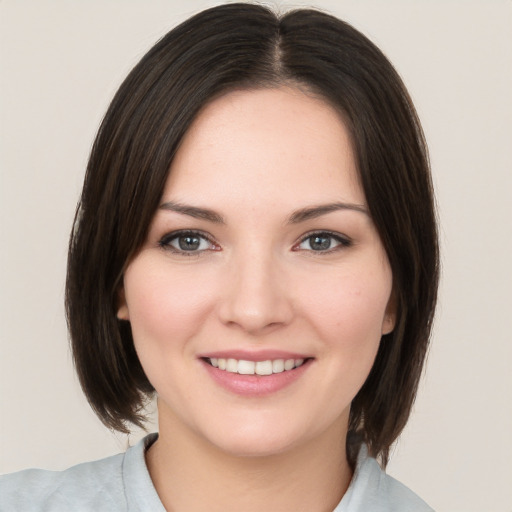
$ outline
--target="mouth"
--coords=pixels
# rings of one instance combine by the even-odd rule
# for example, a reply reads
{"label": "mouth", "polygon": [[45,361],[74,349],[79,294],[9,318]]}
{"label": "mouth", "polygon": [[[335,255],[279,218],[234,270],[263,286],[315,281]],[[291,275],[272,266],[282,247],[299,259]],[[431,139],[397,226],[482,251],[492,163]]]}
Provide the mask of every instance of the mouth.
{"label": "mouth", "polygon": [[229,353],[204,354],[199,358],[204,368],[213,381],[226,391],[237,395],[247,397],[266,397],[292,386],[295,382],[303,380],[303,376],[307,373],[315,358],[299,354],[284,353],[280,351],[266,350],[258,354],[242,351],[233,351]]}
{"label": "mouth", "polygon": [[268,376],[292,371],[300,367],[309,362],[313,358],[305,358],[271,359],[259,361],[253,361],[241,359],[206,357],[202,360],[214,368],[230,373],[242,375],[249,375]]}

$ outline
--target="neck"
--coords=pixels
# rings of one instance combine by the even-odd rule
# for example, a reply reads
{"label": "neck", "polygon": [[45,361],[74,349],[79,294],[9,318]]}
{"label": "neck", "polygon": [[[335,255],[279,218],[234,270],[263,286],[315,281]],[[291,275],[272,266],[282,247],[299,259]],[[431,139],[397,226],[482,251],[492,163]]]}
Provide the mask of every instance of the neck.
{"label": "neck", "polygon": [[293,447],[277,454],[262,456],[239,456],[227,453],[190,431],[185,431],[161,418],[159,438],[149,450],[146,456],[149,472],[161,501],[168,512],[193,512],[200,511],[223,512],[240,511],[249,512],[265,510],[283,512],[292,510],[314,512],[331,512],[341,499],[351,481],[352,473],[346,458],[345,443],[346,431],[327,432],[297,447]]}

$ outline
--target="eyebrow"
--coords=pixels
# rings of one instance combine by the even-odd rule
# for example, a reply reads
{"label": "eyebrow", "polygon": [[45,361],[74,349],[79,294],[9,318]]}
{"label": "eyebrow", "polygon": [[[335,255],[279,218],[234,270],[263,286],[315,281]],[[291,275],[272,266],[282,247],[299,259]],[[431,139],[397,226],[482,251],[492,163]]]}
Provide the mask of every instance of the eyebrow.
{"label": "eyebrow", "polygon": [[[314,219],[332,212],[340,210],[350,210],[360,212],[366,215],[370,214],[365,206],[351,203],[337,202],[300,209],[291,214],[287,223],[297,224],[307,220]],[[223,217],[211,209],[197,207],[171,201],[161,204],[159,209],[171,211],[186,215],[191,217],[209,221],[218,224],[226,224]]]}
{"label": "eyebrow", "polygon": [[295,224],[303,222],[307,220],[314,219],[329,213],[340,210],[351,210],[360,212],[366,215],[369,215],[368,209],[363,205],[340,202],[332,203],[305,208],[299,210],[293,213],[289,218],[289,223]]}
{"label": "eyebrow", "polygon": [[221,224],[225,224],[223,217],[214,211],[209,209],[197,207],[192,206],[174,202],[168,201],[160,205],[159,209],[164,210],[172,211],[189,216],[194,218],[206,220],[214,223]]}

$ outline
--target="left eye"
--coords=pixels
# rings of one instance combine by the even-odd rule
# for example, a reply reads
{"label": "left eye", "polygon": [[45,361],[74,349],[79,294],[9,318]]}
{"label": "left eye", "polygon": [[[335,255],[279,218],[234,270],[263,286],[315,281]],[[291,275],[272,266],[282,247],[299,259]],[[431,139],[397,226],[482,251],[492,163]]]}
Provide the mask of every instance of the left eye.
{"label": "left eye", "polygon": [[187,253],[196,252],[201,252],[212,248],[213,245],[211,241],[202,234],[193,232],[182,232],[178,233],[172,233],[163,237],[159,243],[161,247],[168,248],[176,252],[189,252]]}
{"label": "left eye", "polygon": [[324,232],[311,234],[306,237],[298,244],[297,248],[301,250],[306,250],[318,252],[327,252],[341,246],[345,247],[350,245],[350,241],[340,235]]}

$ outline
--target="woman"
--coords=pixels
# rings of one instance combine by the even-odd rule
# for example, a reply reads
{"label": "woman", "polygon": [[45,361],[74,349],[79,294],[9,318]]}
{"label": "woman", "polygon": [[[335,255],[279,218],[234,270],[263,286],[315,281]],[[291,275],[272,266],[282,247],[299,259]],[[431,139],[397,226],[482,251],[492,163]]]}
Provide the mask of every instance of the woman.
{"label": "woman", "polygon": [[125,432],[144,423],[144,403],[157,393],[160,430],[123,454],[55,473],[31,470],[2,478],[2,510],[305,510],[310,511],[431,510],[422,500],[382,471],[375,459],[385,468],[391,446],[407,423],[426,353],[437,291],[438,251],[431,179],[421,128],[405,88],[390,63],[370,41],[343,21],[313,10],[294,11],[279,17],[260,5],[230,4],[203,11],[173,30],[147,53],[121,86],[104,118],[91,154],[69,250],[66,308],[76,367],[83,388],[95,412],[108,427]]}

